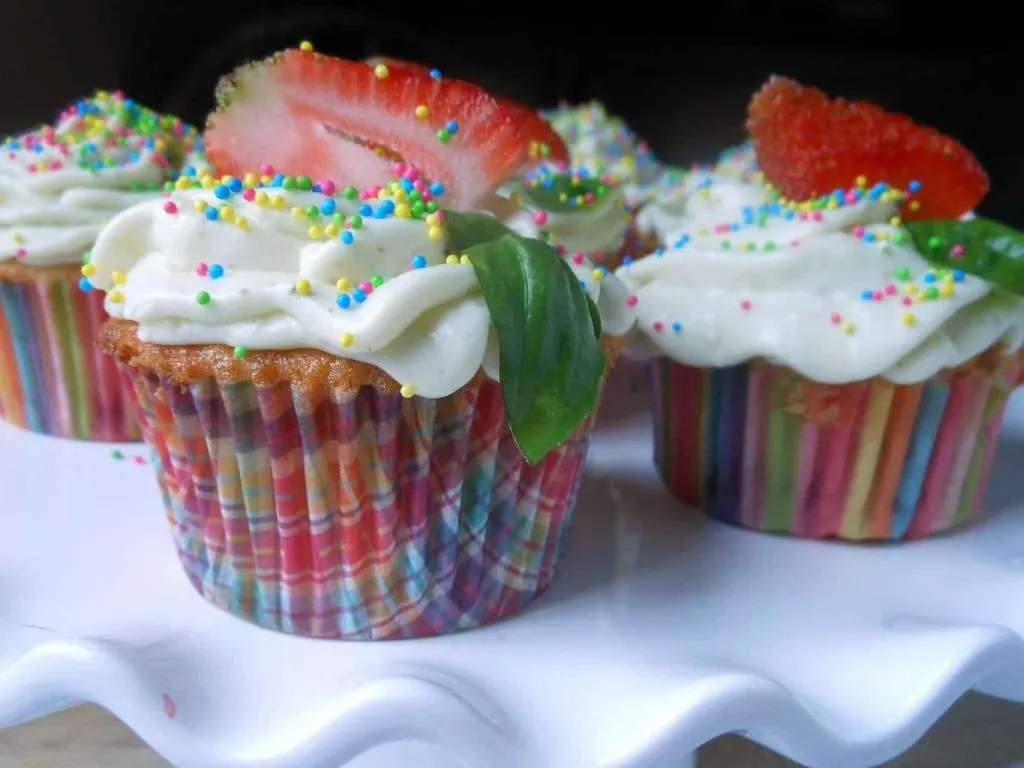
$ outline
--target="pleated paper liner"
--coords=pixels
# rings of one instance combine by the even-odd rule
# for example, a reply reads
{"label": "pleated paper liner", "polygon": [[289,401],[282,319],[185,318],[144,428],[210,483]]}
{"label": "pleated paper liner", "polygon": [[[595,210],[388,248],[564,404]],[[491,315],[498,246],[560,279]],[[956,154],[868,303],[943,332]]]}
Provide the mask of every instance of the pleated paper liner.
{"label": "pleated paper liner", "polygon": [[[337,386],[306,361],[320,353],[267,353],[275,362],[258,362],[241,381],[229,350],[140,346],[131,331],[112,323],[105,346],[119,357],[121,374],[138,408],[181,563],[197,591],[215,605],[266,628],[305,636],[339,639],[394,639],[439,635],[467,629],[520,612],[547,588],[556,572],[574,511],[594,415],[535,466],[525,462],[507,425],[500,385],[481,376],[447,398],[403,397],[388,386]],[[304,381],[281,376],[290,359],[302,361]],[[165,364],[179,371],[208,371],[204,376],[186,380],[159,366]],[[335,373],[361,369],[332,357]]]}
{"label": "pleated paper liner", "polygon": [[1022,380],[1024,352],[1009,354],[993,349],[966,365],[918,385],[898,385],[880,378],[843,385],[817,384],[787,369],[759,361],[722,369],[698,369],[660,358],[652,366],[655,418],[655,462],[666,485],[680,499],[719,520],[755,530],[819,539],[874,540],[915,539],[956,527],[974,518],[981,506],[1008,397]]}
{"label": "pleated paper liner", "polygon": [[141,439],[132,411],[122,391],[114,362],[95,348],[94,340],[105,318],[102,293],[83,293],[78,286],[77,268],[32,268],[16,264],[0,264],[0,351],[0,415],[7,421],[30,431],[64,438],[121,442]]}

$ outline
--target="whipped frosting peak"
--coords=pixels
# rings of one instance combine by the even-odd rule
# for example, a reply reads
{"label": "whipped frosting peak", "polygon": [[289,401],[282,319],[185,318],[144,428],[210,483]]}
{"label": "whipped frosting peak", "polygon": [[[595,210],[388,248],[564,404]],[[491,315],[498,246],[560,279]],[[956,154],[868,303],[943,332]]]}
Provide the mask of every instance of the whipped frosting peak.
{"label": "whipped frosting peak", "polygon": [[174,177],[185,153],[201,158],[201,144],[196,131],[176,118],[155,113],[118,93],[98,92],[94,97],[80,100],[63,111],[56,122],[0,143],[0,261],[14,259],[35,267],[78,263],[109,216],[142,200],[162,193],[163,183]]}

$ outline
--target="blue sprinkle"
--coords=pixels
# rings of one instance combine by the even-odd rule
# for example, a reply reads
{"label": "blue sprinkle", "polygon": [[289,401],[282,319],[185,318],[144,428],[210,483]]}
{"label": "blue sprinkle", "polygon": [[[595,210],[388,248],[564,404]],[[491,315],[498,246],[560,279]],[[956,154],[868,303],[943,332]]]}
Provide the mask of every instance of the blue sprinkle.
{"label": "blue sprinkle", "polygon": [[436,197],[443,195],[445,191],[445,187],[443,183],[439,182],[433,182],[429,188],[430,194]]}
{"label": "blue sprinkle", "polygon": [[660,246],[656,248],[655,253],[657,256],[663,256],[665,252],[665,248]]}
{"label": "blue sprinkle", "polygon": [[402,178],[399,183],[403,190],[408,193],[414,189],[414,185],[412,181],[406,178]]}
{"label": "blue sprinkle", "polygon": [[927,283],[934,283],[936,279],[935,275],[932,273],[926,273],[924,276],[924,281]]}
{"label": "blue sprinkle", "polygon": [[422,269],[427,266],[427,262],[425,258],[421,255],[417,255],[413,257],[411,262],[414,269]]}
{"label": "blue sprinkle", "polygon": [[395,209],[395,203],[390,199],[384,199],[379,206],[379,210],[383,210],[388,214],[393,213]]}
{"label": "blue sprinkle", "polygon": [[214,279],[218,279],[223,277],[225,271],[223,266],[219,264],[211,264],[208,269],[208,274],[210,278]]}
{"label": "blue sprinkle", "polygon": [[353,242],[354,238],[353,233],[349,230],[345,230],[347,231],[342,232],[340,238],[344,244],[349,245]]}
{"label": "blue sprinkle", "polygon": [[441,77],[441,71],[435,68],[430,70],[429,73],[430,77],[438,81]]}
{"label": "blue sprinkle", "polygon": [[791,220],[795,218],[796,214],[792,209],[787,209],[783,214],[783,218],[787,220]]}
{"label": "blue sprinkle", "polygon": [[955,282],[963,282],[965,278],[965,274],[963,270],[955,269],[952,274]]}
{"label": "blue sprinkle", "polygon": [[634,258],[631,256],[627,255],[622,258],[622,264],[626,266],[630,265],[634,262]]}
{"label": "blue sprinkle", "polygon": [[737,223],[732,223],[729,227],[730,231],[735,232],[739,231],[741,227],[741,225]]}
{"label": "blue sprinkle", "polygon": [[872,300],[873,296],[873,292],[870,290],[863,290],[860,297],[864,300]]}
{"label": "blue sprinkle", "polygon": [[336,299],[336,303],[339,308],[343,310],[348,309],[351,305],[351,299],[349,295],[343,293],[338,295]]}
{"label": "blue sprinkle", "polygon": [[372,216],[373,210],[371,206],[367,204],[363,203],[358,207],[357,212],[362,216]]}
{"label": "blue sprinkle", "polygon": [[579,282],[580,286],[584,293],[588,293],[589,291],[588,287],[586,283],[583,279],[579,279]]}
{"label": "blue sprinkle", "polygon": [[153,139],[147,138],[144,142],[144,147],[148,149],[153,149],[155,145],[155,143]]}
{"label": "blue sprinkle", "polygon": [[682,326],[680,322],[676,321],[671,324],[672,330],[676,332],[681,332],[682,328]]}
{"label": "blue sprinkle", "polygon": [[448,133],[453,135],[458,132],[458,124],[455,120],[450,120],[445,123],[445,129]]}
{"label": "blue sprinkle", "polygon": [[219,217],[218,210],[214,207],[210,206],[205,209],[205,217],[210,221],[216,221]]}
{"label": "blue sprinkle", "polygon": [[336,208],[336,202],[333,198],[329,198],[322,204],[320,209],[322,214],[327,215],[331,215],[335,212]]}
{"label": "blue sprinkle", "polygon": [[82,277],[79,281],[79,289],[83,292],[90,292],[93,288],[90,282],[86,277]]}
{"label": "blue sprinkle", "polygon": [[865,232],[862,239],[866,242],[874,242],[876,239],[876,235],[871,232]]}
{"label": "blue sprinkle", "polygon": [[197,172],[195,167],[191,165],[187,165],[184,170],[185,175],[190,177],[194,177]]}
{"label": "blue sprinkle", "polygon": [[916,180],[911,180],[908,185],[908,191],[912,192],[916,192],[920,190],[921,186],[920,182]]}
{"label": "blue sprinkle", "polygon": [[366,298],[366,294],[360,289],[357,289],[352,292],[352,298],[356,303],[360,303],[364,302]]}
{"label": "blue sprinkle", "polygon": [[224,200],[228,199],[231,195],[231,191],[228,186],[223,184],[219,184],[214,187],[214,195],[219,199]]}
{"label": "blue sprinkle", "polygon": [[232,192],[237,193],[241,191],[243,186],[242,182],[240,179],[232,177],[228,182],[228,187]]}

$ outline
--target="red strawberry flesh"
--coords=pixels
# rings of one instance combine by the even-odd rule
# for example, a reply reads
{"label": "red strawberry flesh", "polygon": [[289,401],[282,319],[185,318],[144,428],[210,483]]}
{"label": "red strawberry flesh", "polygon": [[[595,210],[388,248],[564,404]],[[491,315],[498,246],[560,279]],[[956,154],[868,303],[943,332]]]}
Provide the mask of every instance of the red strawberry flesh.
{"label": "red strawberry flesh", "polygon": [[870,103],[828,98],[824,93],[786,78],[772,77],[750,101],[747,125],[763,175],[784,197],[803,201],[853,186],[857,177],[863,177],[870,186],[881,181],[896,189],[906,191],[913,181],[921,187],[903,207],[905,218],[956,218],[977,207],[989,189],[988,176],[972,153],[950,137],[934,129],[914,123],[908,116],[887,112]]}
{"label": "red strawberry flesh", "polygon": [[[513,117],[482,89],[457,80],[434,80],[424,71],[406,67],[385,68],[293,49],[239,69],[218,87],[219,108],[210,118],[204,138],[210,162],[217,173],[241,175],[265,163],[289,175],[307,175],[364,188],[382,183],[393,175],[391,167],[395,160],[415,166],[425,177],[446,184],[445,206],[457,209],[471,208],[515,173],[524,161],[528,143]],[[453,122],[458,128],[443,141],[440,137]]]}

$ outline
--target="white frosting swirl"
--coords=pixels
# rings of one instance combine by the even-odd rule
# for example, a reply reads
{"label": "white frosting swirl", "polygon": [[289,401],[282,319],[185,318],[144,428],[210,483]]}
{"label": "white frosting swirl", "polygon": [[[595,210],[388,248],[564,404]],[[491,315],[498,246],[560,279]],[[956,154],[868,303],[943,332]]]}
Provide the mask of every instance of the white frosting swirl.
{"label": "white frosting swirl", "polygon": [[195,131],[172,118],[162,117],[116,95],[101,94],[93,99],[81,101],[64,112],[57,125],[26,133],[0,146],[0,261],[15,259],[30,266],[47,266],[79,263],[110,216],[143,200],[162,194],[161,183],[173,174],[172,159],[196,142]]}
{"label": "white frosting swirl", "polygon": [[639,328],[659,352],[675,360],[702,367],[724,367],[760,357],[791,368],[816,381],[841,384],[880,375],[898,383],[915,383],[963,363],[1000,341],[1015,350],[1024,342],[1024,301],[968,274],[934,270],[913,248],[905,232],[887,223],[895,213],[894,204],[864,196],[860,201],[830,210],[772,215],[763,223],[742,226],[739,230],[690,238],[684,245],[621,268],[617,274],[636,292]]}
{"label": "white frosting swirl", "polygon": [[[108,291],[106,305],[110,315],[137,321],[142,341],[171,345],[217,343],[253,349],[312,348],[375,365],[423,397],[443,397],[461,388],[481,369],[494,380],[498,377],[497,336],[473,269],[469,264],[446,263],[445,245],[434,216],[419,220],[374,212],[395,208],[392,200],[361,201],[272,187],[256,193],[250,201],[237,194],[225,203],[211,190],[194,189],[175,193],[170,200],[144,203],[118,215],[98,237],[87,271],[94,286]],[[633,321],[624,286],[612,277],[601,281],[580,267],[577,272],[602,310],[606,333],[625,334]],[[207,219],[208,210],[218,210],[216,221]]]}

